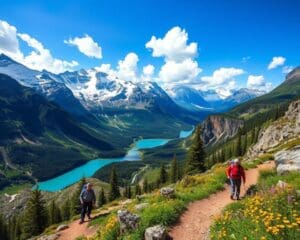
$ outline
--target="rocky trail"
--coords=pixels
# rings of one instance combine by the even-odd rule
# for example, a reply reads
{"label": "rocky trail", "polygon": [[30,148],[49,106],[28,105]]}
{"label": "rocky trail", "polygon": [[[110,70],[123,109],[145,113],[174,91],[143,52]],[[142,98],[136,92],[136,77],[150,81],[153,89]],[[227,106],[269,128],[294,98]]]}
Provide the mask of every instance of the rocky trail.
{"label": "rocky trail", "polygon": [[[180,218],[178,225],[174,226],[169,233],[173,240],[205,240],[209,239],[209,229],[214,217],[220,214],[225,207],[233,201],[229,197],[229,185],[224,190],[212,195],[208,198],[194,202],[189,205],[187,210]],[[262,169],[269,169],[274,167],[274,162],[268,162],[258,166],[257,168],[251,169],[246,171],[246,185],[241,187],[241,194],[244,195],[246,191],[251,185],[256,184],[259,176],[259,171]]]}
{"label": "rocky trail", "polygon": [[[229,186],[226,186],[225,189],[210,196],[209,198],[193,202],[189,205],[187,210],[181,217],[178,224],[172,228],[169,234],[175,240],[204,240],[209,239],[209,229],[214,217],[221,213],[225,206],[231,203],[232,201],[229,197]],[[68,224],[68,228],[58,232],[56,240],[73,240],[81,236],[91,237],[97,233],[97,226],[89,226],[89,222],[85,222],[79,226],[79,219]],[[246,189],[250,186],[257,183],[259,175],[259,170],[264,169],[269,169],[274,167],[274,162],[269,162],[260,165],[254,169],[246,170],[246,186],[241,188],[242,195],[245,194]],[[95,212],[91,217],[96,218],[102,215],[108,214],[112,209]]]}

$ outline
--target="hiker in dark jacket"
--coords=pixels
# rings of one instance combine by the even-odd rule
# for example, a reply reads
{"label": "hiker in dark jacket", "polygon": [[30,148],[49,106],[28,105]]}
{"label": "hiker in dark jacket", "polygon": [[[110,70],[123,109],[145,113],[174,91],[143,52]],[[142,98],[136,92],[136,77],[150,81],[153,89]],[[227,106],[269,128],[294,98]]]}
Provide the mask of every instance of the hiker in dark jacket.
{"label": "hiker in dark jacket", "polygon": [[227,176],[231,183],[231,193],[230,197],[233,201],[234,197],[237,200],[241,199],[240,198],[240,189],[242,181],[243,180],[244,185],[246,180],[244,168],[240,165],[240,161],[238,159],[234,159],[232,164],[227,168]]}
{"label": "hiker in dark jacket", "polygon": [[82,224],[84,221],[86,213],[89,220],[92,217],[90,216],[93,205],[95,205],[96,199],[94,190],[92,189],[92,185],[91,183],[87,183],[86,187],[84,187],[80,195],[80,201],[82,205],[81,216],[80,222],[78,223]]}

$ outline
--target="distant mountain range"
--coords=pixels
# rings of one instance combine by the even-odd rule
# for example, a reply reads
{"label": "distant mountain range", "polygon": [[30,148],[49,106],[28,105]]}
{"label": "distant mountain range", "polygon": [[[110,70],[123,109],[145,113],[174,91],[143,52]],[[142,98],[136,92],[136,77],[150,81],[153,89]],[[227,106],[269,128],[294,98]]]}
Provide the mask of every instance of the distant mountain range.
{"label": "distant mountain range", "polygon": [[221,96],[214,90],[202,91],[192,88],[185,86],[177,86],[173,88],[166,91],[169,93],[169,94],[176,103],[184,108],[196,111],[202,110],[208,110],[212,112],[222,112],[226,111],[235,106],[239,104],[262,95],[266,93],[266,92],[255,89],[251,89],[243,88],[237,90],[233,90],[231,95],[225,98]]}

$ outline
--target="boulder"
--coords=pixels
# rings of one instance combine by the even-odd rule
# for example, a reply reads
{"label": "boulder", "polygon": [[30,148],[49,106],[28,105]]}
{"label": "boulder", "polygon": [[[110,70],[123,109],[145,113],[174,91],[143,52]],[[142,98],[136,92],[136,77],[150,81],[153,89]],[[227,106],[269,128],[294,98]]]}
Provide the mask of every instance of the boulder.
{"label": "boulder", "polygon": [[64,224],[61,224],[63,225],[60,225],[56,228],[56,232],[58,232],[66,229],[70,227],[69,226]]}
{"label": "boulder", "polygon": [[37,240],[57,240],[58,239],[60,235],[58,234],[54,234],[50,235],[45,235],[38,238]]}
{"label": "boulder", "polygon": [[172,198],[170,197],[174,197],[175,190],[174,189],[174,188],[169,187],[165,187],[160,189],[160,194],[165,197]]}
{"label": "boulder", "polygon": [[141,203],[137,205],[136,204],[135,209],[138,211],[140,211],[145,208],[150,204],[148,203]]}
{"label": "boulder", "polygon": [[295,148],[288,150],[281,151],[275,154],[274,159],[275,157],[275,161],[277,168],[277,172],[280,176],[281,175],[287,172],[296,171],[300,171],[300,147],[295,147]]}
{"label": "boulder", "polygon": [[166,240],[168,235],[167,232],[166,228],[162,225],[155,225],[157,226],[150,227],[145,230],[145,240]]}
{"label": "boulder", "polygon": [[117,212],[118,216],[118,220],[120,224],[120,232],[123,233],[124,233],[129,230],[133,230],[138,228],[138,223],[140,218],[138,215],[130,213],[128,210],[120,210]]}

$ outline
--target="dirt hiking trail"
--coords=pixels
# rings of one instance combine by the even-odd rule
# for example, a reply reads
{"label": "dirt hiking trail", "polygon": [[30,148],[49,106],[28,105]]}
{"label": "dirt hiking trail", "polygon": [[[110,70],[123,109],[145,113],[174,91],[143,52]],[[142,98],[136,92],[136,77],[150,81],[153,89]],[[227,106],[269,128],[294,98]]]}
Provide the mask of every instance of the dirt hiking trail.
{"label": "dirt hiking trail", "polygon": [[[225,206],[233,202],[229,197],[229,186],[226,186],[224,190],[218,192],[210,196],[209,198],[193,202],[188,207],[187,211],[181,216],[178,224],[172,228],[169,234],[175,240],[205,240],[209,239],[209,228],[212,222],[213,218],[221,213]],[[96,234],[98,227],[96,226],[88,226],[89,221],[79,225],[79,219],[68,224],[69,228],[59,232],[58,240],[73,240],[81,236],[90,237]],[[256,184],[259,176],[259,170],[264,169],[269,169],[274,167],[274,162],[269,162],[260,165],[256,168],[252,169],[246,171],[246,185],[241,187],[241,194],[244,195],[247,188],[251,185]],[[96,218],[108,212],[103,210],[94,213],[91,217]]]}
{"label": "dirt hiking trail", "polygon": [[[230,199],[229,190],[230,186],[226,186],[224,190],[212,195],[208,198],[193,202],[189,205],[187,209],[180,218],[179,223],[172,228],[169,234],[175,240],[209,240],[209,229],[214,217],[220,214],[226,205],[227,205],[234,201]],[[246,171],[246,182],[245,187],[241,186],[241,195],[243,196],[248,188],[252,185],[257,183],[259,175],[259,171],[262,169],[270,169],[274,167],[274,162],[268,162],[257,166],[259,167],[252,169]]]}

